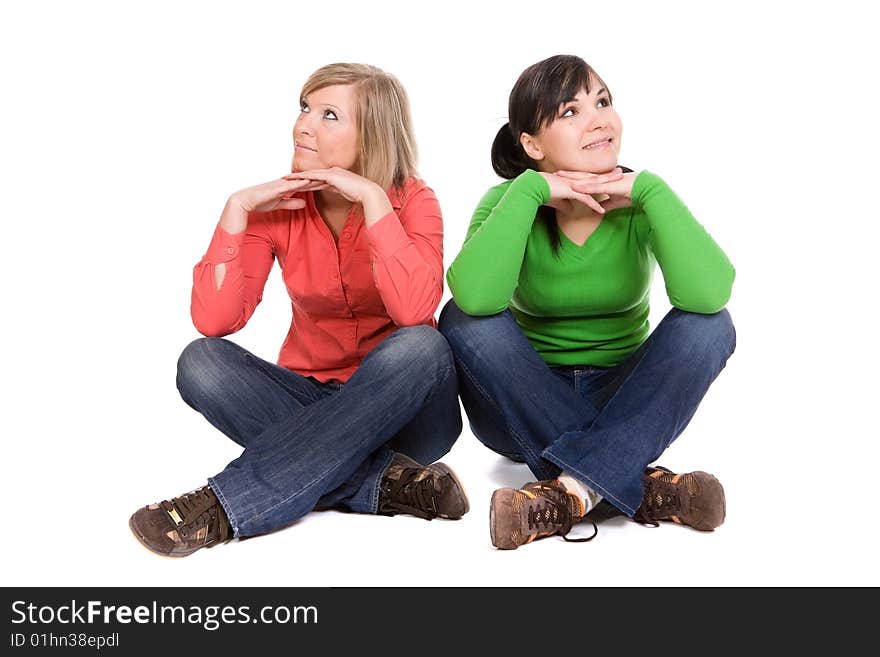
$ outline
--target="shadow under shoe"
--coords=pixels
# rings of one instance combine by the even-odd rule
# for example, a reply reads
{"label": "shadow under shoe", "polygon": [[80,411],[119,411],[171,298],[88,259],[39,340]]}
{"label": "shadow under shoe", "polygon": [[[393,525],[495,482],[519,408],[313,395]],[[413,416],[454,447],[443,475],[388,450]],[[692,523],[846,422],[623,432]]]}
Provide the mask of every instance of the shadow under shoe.
{"label": "shadow under shoe", "polygon": [[632,518],[639,523],[658,526],[660,521],[671,521],[678,524],[687,525],[701,531],[712,531],[723,523],[726,515],[726,502],[723,488],[717,478],[708,473],[700,471],[678,474],[659,466],[647,467],[643,477],[644,485],[644,494],[642,503]]}
{"label": "shadow under shoe", "polygon": [[401,454],[396,454],[381,480],[377,514],[384,515],[410,514],[428,520],[438,517],[448,519],[460,519],[469,509],[469,503],[463,486],[451,468],[440,462],[425,466]]}
{"label": "shadow under shoe", "polygon": [[148,549],[163,556],[180,557],[188,556],[202,547],[211,547],[232,539],[232,530],[225,512],[209,485],[200,488],[177,497],[141,508],[132,515],[128,523],[136,538]]}
{"label": "shadow under shoe", "polygon": [[576,495],[569,493],[557,479],[527,483],[520,489],[505,488],[494,491],[490,506],[490,535],[492,543],[496,548],[507,550],[517,548],[534,540],[559,534],[565,540],[571,542],[584,542],[592,540],[599,530],[593,522],[594,534],[586,538],[572,539],[566,538],[573,525],[584,518],[584,504]]}

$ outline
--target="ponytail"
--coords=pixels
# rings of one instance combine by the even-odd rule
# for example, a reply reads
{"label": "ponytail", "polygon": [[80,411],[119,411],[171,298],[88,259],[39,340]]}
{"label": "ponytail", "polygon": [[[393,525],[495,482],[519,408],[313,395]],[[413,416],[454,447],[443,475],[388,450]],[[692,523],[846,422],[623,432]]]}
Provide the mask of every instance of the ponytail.
{"label": "ponytail", "polygon": [[522,146],[510,128],[510,124],[506,123],[499,130],[492,145],[491,152],[492,166],[497,175],[508,180],[512,180],[528,169],[534,169],[534,163],[526,154]]}

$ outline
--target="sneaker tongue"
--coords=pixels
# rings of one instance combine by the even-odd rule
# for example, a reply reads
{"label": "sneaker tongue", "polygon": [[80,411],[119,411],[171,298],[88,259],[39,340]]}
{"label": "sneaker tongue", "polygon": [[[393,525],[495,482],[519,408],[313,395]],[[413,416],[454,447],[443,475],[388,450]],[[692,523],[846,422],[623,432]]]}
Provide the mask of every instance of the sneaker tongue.
{"label": "sneaker tongue", "polygon": [[585,505],[583,500],[582,500],[576,495],[572,493],[567,493],[567,496],[569,504],[569,509],[573,519],[578,519],[583,518],[585,514]]}
{"label": "sneaker tongue", "polygon": [[577,520],[583,518],[585,514],[585,503],[578,495],[568,490],[563,483],[558,480],[553,480],[552,483],[558,485],[561,490],[565,491],[569,507],[569,511],[573,519]]}

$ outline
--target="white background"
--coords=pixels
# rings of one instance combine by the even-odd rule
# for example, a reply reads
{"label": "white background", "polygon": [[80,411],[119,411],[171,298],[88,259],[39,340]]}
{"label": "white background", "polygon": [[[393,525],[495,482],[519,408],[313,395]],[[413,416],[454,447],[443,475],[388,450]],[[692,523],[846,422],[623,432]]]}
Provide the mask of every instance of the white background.
{"label": "white background", "polygon": [[[740,2],[723,10],[712,3],[476,2],[453,4],[300,1],[279,3],[4,3],[0,16],[3,102],[0,106],[4,315],[2,323],[2,584],[7,585],[409,585],[880,584],[875,556],[878,453],[876,358],[877,155],[876,24],[858,2],[810,3]],[[571,545],[553,537],[510,553],[493,550],[488,539],[488,503],[492,490],[531,479],[524,466],[509,464],[482,447],[467,428],[445,461],[458,471],[470,495],[472,511],[458,522],[321,513],[309,515],[286,530],[172,560],[150,555],[130,534],[126,520],[137,507],[195,488],[237,456],[239,449],[181,401],[174,385],[176,356],[196,334],[188,314],[192,267],[203,254],[228,194],[287,172],[299,87],[313,69],[336,60],[373,63],[397,75],[410,93],[420,151],[420,172],[439,197],[445,215],[447,267],[459,249],[473,208],[494,177],[488,147],[505,118],[508,93],[521,69],[557,52],[578,54],[591,63],[610,86],[624,126],[622,164],[659,173],[679,193],[738,268],[730,309],[738,331],[738,348],[686,431],[660,462],[677,471],[703,469],[717,474],[728,493],[728,522],[709,535],[670,525],[651,530],[621,519],[603,524],[593,543]],[[272,361],[289,324],[289,304],[276,269],[253,321],[232,339]],[[652,298],[652,326],[669,308],[659,271]]]}

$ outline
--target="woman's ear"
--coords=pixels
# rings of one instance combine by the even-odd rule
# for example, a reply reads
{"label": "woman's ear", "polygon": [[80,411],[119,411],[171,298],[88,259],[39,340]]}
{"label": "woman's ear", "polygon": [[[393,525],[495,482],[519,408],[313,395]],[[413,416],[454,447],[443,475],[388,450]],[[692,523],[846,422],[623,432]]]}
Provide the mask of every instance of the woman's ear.
{"label": "woman's ear", "polygon": [[537,161],[542,160],[544,156],[537,141],[532,136],[524,132],[520,136],[520,142],[526,154],[533,160]]}

